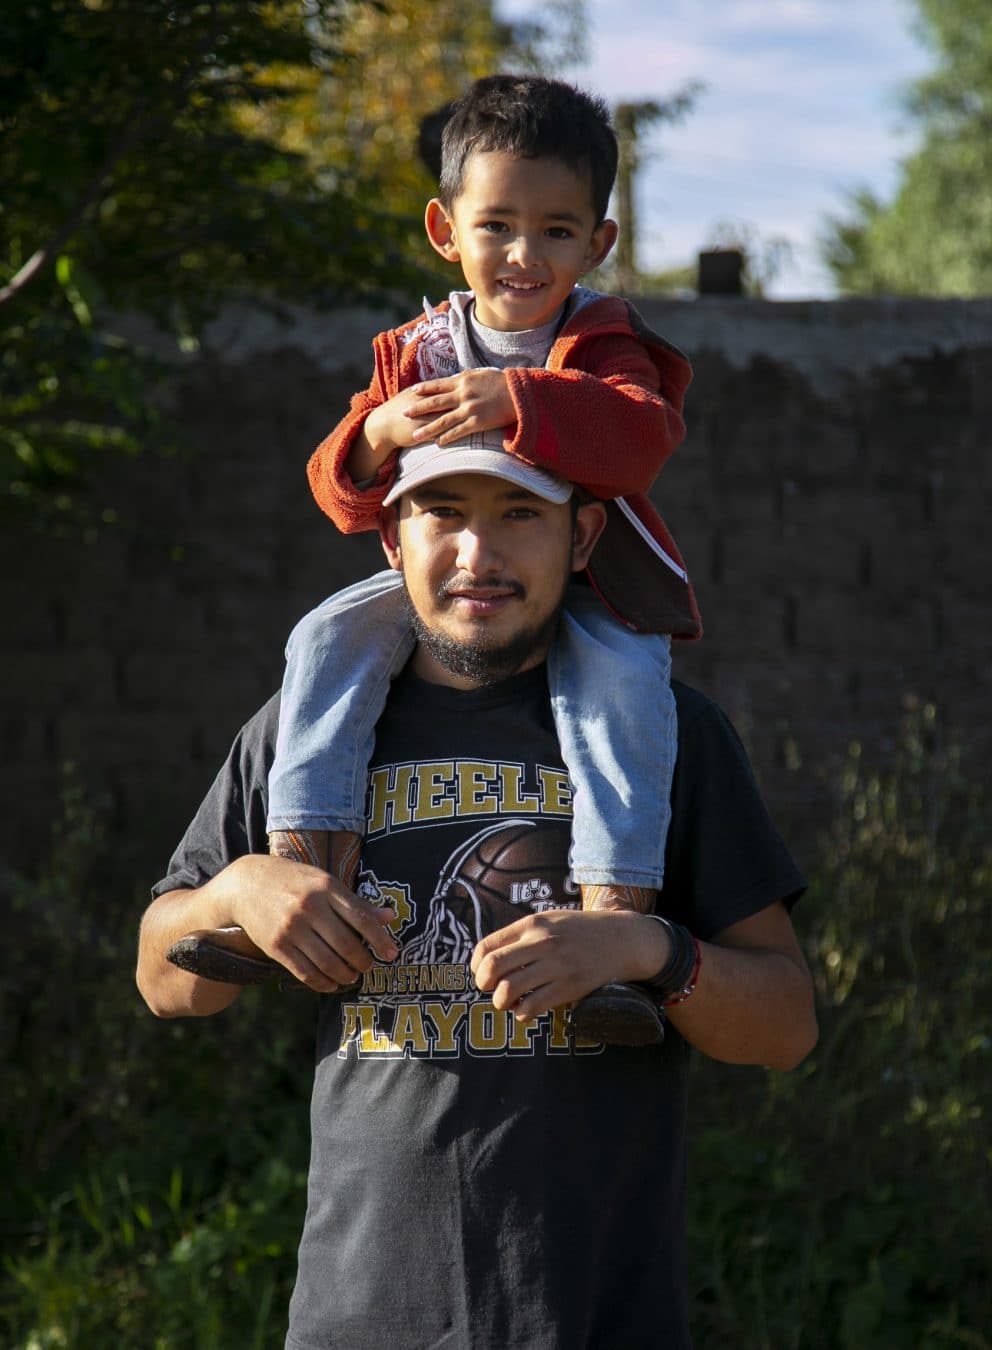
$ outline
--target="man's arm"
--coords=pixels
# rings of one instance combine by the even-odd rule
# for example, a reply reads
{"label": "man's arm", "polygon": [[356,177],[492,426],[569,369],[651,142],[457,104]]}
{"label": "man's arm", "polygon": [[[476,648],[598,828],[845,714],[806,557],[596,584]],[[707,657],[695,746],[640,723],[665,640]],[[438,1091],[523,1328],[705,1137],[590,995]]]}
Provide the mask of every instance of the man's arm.
{"label": "man's arm", "polygon": [[[701,962],[695,988],[689,999],[666,1010],[672,1024],[699,1051],[724,1062],[790,1069],[799,1064],[817,1042],[817,1028],[811,978],[785,906],[777,902],[700,943]],[[590,913],[562,910],[528,916],[484,938],[475,949],[471,966],[479,988],[492,992],[494,1006],[525,1020],[584,996],[608,981],[643,981],[659,973],[670,957],[670,939],[665,927],[646,915],[612,912]]]}
{"label": "man's arm", "polygon": [[818,1036],[812,979],[785,905],[777,903],[723,930],[709,943],[700,943],[701,961],[696,988],[689,998],[666,1009],[669,1020],[695,1048],[715,1059],[728,1063],[761,1065],[784,1070],[796,1067],[815,1046]]}
{"label": "man's arm", "polygon": [[136,981],[139,991],[150,1009],[158,1017],[207,1016],[223,1010],[240,996],[241,986],[207,980],[181,970],[166,960],[166,953],[173,944],[190,932],[198,929],[224,927],[232,922],[228,907],[224,905],[213,882],[198,890],[178,890],[167,892],[154,900],[144,914],[140,927]]}
{"label": "man's arm", "polygon": [[272,763],[278,718],[278,697],[273,698],[242,728],[177,849],[143,919],[139,939],[137,984],[148,1005],[159,1017],[210,1015],[228,1006],[238,997],[240,986],[208,980],[178,969],[165,958],[170,947],[191,932],[239,926],[257,946],[305,985],[322,993],[350,981],[372,963],[366,943],[384,960],[392,960],[396,948],[386,927],[392,912],[369,905],[324,870],[266,853],[267,777]]}
{"label": "man's arm", "polygon": [[260,949],[283,965],[291,975],[313,991],[328,994],[353,981],[378,959],[391,962],[399,952],[386,926],[396,916],[392,910],[371,905],[323,870],[280,857],[252,854],[236,859],[198,889],[169,891],[152,901],[141,924],[136,980],[140,991],[151,1010],[159,1017],[211,1015],[231,1005],[241,989],[180,971],[165,959],[170,946],[191,931],[239,925]]}

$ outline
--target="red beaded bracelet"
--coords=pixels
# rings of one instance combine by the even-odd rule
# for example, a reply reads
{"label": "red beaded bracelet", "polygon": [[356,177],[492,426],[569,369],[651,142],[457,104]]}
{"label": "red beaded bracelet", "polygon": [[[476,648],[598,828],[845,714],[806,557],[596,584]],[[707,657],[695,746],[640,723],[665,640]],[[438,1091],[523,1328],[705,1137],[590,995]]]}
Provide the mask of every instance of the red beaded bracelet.
{"label": "red beaded bracelet", "polygon": [[700,944],[687,928],[659,914],[646,915],[659,923],[667,930],[671,943],[671,950],[668,962],[655,976],[640,982],[641,986],[654,996],[662,1008],[681,1002],[691,996],[697,982],[701,961]]}
{"label": "red beaded bracelet", "polygon": [[678,993],[664,1000],[661,1006],[666,1007],[682,1003],[690,997],[695,989],[699,974],[701,963],[701,952],[698,940],[692,937],[695,954],[693,969],[689,978]]}

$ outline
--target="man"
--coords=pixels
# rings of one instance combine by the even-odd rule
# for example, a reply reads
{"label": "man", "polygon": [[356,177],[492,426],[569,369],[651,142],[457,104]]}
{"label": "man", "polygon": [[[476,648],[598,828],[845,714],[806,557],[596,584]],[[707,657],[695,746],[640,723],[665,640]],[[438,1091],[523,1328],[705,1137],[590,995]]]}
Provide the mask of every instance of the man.
{"label": "man", "polygon": [[[240,990],[170,966],[166,951],[189,930],[240,925],[255,944],[323,998],[319,1002],[309,1199],[286,1345],[292,1350],[320,1347],[545,1347],[689,1346],[684,1249],[684,1184],[688,1047],[725,1061],[791,1068],[817,1038],[811,984],[788,914],[804,884],[757,796],[744,753],[718,708],[689,689],[677,688],[680,736],[665,879],[657,914],[581,911],[567,869],[570,788],[553,732],[544,665],[570,574],[583,570],[605,522],[602,503],[574,501],[560,481],[517,460],[465,446],[439,456],[420,446],[403,455],[397,489],[380,522],[385,558],[404,578],[418,641],[409,666],[392,687],[370,770],[366,835],[355,893],[320,868],[266,855],[264,785],[275,736],[274,702],[247,725],[186,836],[142,923],[137,979],[147,1003],[159,1016],[206,1015],[231,1005]],[[564,1006],[610,980],[641,981],[667,1005],[668,1031],[662,1045],[636,1049],[577,1042],[569,1034]]]}

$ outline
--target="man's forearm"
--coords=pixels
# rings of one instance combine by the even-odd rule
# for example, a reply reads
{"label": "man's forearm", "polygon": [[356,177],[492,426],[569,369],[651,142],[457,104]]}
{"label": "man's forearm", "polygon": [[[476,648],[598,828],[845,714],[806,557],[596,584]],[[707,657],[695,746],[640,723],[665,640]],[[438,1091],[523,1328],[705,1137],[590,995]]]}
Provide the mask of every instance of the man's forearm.
{"label": "man's forearm", "polygon": [[389,905],[375,905],[354,893],[346,882],[318,867],[277,855],[246,854],[234,860],[200,889],[167,893],[152,903],[145,915],[140,936],[137,983],[149,1007],[159,1016],[206,1016],[227,1007],[237,996],[239,986],[218,983],[174,968],[166,959],[168,948],[193,931],[239,926],[263,955],[285,967],[286,972],[317,993],[332,993],[352,983],[372,966],[374,960],[393,961],[400,952],[388,928],[397,915]]}
{"label": "man's forearm", "polygon": [[204,979],[181,970],[167,961],[165,954],[172,945],[191,931],[207,928],[225,927],[235,922],[222,878],[223,873],[200,889],[168,892],[154,900],[146,912],[141,924],[136,979],[139,990],[152,1012],[158,1017],[207,1016],[223,1010],[236,1000],[241,991],[239,986]]}
{"label": "man's forearm", "polygon": [[689,998],[666,1009],[670,1022],[693,1046],[710,1057],[729,1063],[754,1064],[788,1070],[800,1063],[817,1042],[817,1027],[811,977],[783,906],[776,906],[724,931],[715,942],[700,944],[701,959],[697,985]]}
{"label": "man's forearm", "polygon": [[[710,942],[700,944],[701,960],[694,992],[682,1003],[667,1005],[671,1024],[702,1053],[725,1062],[793,1068],[814,1046],[817,1034],[811,979],[785,906],[778,903],[722,931]],[[554,910],[527,916],[484,937],[475,948],[470,965],[478,988],[491,993],[494,1006],[526,1019],[538,1016],[551,1008],[582,998],[608,981],[649,982],[671,958],[671,939],[653,917],[632,912]]]}

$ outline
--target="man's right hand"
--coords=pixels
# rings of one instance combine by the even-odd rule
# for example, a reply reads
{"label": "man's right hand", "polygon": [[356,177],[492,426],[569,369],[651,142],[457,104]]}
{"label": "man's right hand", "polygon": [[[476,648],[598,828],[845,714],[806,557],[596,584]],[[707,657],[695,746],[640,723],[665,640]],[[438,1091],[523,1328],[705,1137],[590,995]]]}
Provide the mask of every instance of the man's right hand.
{"label": "man's right hand", "polygon": [[273,855],[246,855],[234,861],[199,889],[170,891],[155,899],[144,914],[139,941],[137,984],[147,1004],[159,1016],[210,1015],[228,1006],[240,995],[240,986],[219,983],[176,968],[165,958],[169,948],[191,932],[239,925],[260,949],[314,992],[332,993],[353,981],[377,960],[392,962],[399,952],[387,925],[396,917],[391,909],[375,906],[350,891],[344,883],[316,867]]}
{"label": "man's right hand", "polygon": [[376,906],[352,892],[343,882],[316,867],[277,856],[248,855],[234,861],[214,882],[222,880],[230,890],[232,923],[238,924],[261,950],[285,967],[295,978],[318,993],[331,993],[354,981],[374,964],[374,960],[393,961],[400,951],[387,928],[396,915],[392,909]]}

